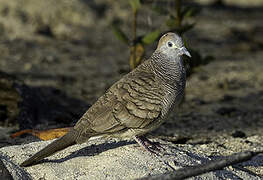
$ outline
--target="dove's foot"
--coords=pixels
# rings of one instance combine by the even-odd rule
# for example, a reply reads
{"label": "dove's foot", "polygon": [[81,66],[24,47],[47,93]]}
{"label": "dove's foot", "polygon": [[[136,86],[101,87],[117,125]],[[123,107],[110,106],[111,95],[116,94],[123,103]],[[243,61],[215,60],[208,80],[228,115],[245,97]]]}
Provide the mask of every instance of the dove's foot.
{"label": "dove's foot", "polygon": [[141,136],[135,136],[134,138],[137,143],[147,151],[154,154],[158,154],[155,152],[160,152],[161,148],[162,150],[165,148],[161,147],[160,143],[156,142],[153,142],[146,138],[147,137]]}

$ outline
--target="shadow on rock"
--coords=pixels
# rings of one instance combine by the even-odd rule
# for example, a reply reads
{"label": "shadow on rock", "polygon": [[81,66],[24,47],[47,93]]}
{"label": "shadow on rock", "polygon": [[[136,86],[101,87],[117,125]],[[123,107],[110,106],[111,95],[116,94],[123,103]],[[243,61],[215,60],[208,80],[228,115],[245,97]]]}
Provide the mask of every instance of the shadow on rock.
{"label": "shadow on rock", "polygon": [[117,142],[113,142],[109,143],[106,142],[101,144],[95,145],[91,145],[87,147],[81,149],[75,152],[74,152],[68,156],[67,156],[64,158],[59,159],[55,160],[43,160],[40,162],[38,163],[48,162],[57,163],[61,163],[70,159],[78,157],[87,156],[93,156],[101,153],[108,150],[117,148],[123,146],[133,144],[135,144],[135,142],[121,141]]}

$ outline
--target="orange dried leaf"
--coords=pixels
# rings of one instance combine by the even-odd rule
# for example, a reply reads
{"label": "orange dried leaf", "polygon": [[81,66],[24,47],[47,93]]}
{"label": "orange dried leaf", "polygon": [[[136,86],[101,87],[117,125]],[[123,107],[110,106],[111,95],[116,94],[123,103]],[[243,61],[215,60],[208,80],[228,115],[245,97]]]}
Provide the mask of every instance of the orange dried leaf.
{"label": "orange dried leaf", "polygon": [[130,47],[130,61],[129,59],[130,64],[130,68],[133,69],[137,67],[142,61],[142,59],[144,55],[145,50],[143,45],[140,43],[138,43],[135,48],[135,46]]}
{"label": "orange dried leaf", "polygon": [[24,129],[26,130],[19,131],[15,133],[11,134],[11,138],[15,138],[24,134],[28,133],[32,134],[33,130],[29,129]]}
{"label": "orange dried leaf", "polygon": [[35,136],[36,136],[42,140],[44,140],[44,141],[53,139],[61,137],[66,134],[69,130],[71,128],[59,128],[57,129],[53,129],[41,131],[34,131],[31,133]]}
{"label": "orange dried leaf", "polygon": [[42,140],[50,140],[61,137],[66,134],[69,130],[71,128],[59,128],[57,129],[53,129],[41,131],[28,129],[17,132],[11,135],[12,138],[14,138],[22,135],[26,133],[32,134],[33,135],[37,137]]}

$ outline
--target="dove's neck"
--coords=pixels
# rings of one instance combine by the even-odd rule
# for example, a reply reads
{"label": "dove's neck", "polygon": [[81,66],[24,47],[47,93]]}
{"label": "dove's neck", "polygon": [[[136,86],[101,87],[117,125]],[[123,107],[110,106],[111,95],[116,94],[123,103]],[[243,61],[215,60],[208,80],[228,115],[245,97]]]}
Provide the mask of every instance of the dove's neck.
{"label": "dove's neck", "polygon": [[185,71],[183,65],[182,58],[180,57],[174,57],[168,56],[164,54],[157,51],[155,51],[152,56],[151,58],[151,62],[153,69],[154,73],[161,79],[166,83],[171,85],[173,86],[177,84],[183,80],[184,82]]}

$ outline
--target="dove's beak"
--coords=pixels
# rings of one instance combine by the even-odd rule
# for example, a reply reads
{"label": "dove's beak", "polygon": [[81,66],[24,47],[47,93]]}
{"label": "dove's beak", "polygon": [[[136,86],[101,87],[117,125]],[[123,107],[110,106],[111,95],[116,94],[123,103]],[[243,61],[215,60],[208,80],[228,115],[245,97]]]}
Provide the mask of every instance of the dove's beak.
{"label": "dove's beak", "polygon": [[189,57],[191,57],[191,55],[188,50],[184,47],[181,47],[180,50],[181,55],[183,55],[183,54]]}

